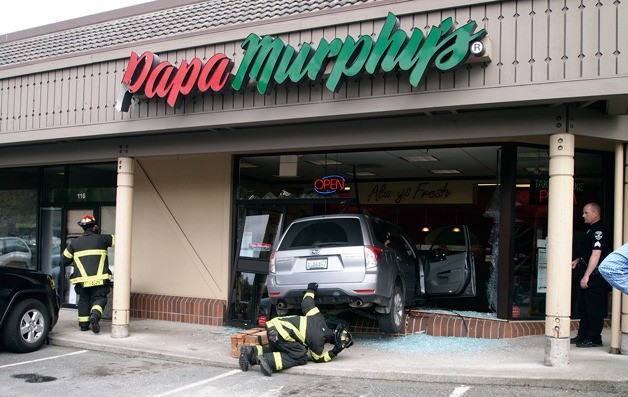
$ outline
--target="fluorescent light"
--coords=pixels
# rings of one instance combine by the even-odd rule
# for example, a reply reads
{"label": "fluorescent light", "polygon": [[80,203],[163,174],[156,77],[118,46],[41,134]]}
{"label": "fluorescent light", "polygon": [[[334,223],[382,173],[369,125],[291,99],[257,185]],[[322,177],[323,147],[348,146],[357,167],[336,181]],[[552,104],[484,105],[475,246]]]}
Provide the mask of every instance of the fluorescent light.
{"label": "fluorescent light", "polygon": [[305,160],[310,163],[321,166],[328,165],[335,165],[344,164],[342,163],[332,159],[323,159],[321,160]]}
{"label": "fluorescent light", "polygon": [[259,168],[257,167],[259,166],[255,165],[248,163],[241,162],[240,164],[240,168]]}
{"label": "fluorescent light", "polygon": [[458,170],[454,169],[437,169],[433,170],[430,170],[431,173],[438,174],[460,174],[462,173]]}
{"label": "fluorescent light", "polygon": [[409,162],[429,162],[440,161],[439,159],[433,156],[429,155],[420,155],[416,156],[412,156],[404,157],[401,158]]}

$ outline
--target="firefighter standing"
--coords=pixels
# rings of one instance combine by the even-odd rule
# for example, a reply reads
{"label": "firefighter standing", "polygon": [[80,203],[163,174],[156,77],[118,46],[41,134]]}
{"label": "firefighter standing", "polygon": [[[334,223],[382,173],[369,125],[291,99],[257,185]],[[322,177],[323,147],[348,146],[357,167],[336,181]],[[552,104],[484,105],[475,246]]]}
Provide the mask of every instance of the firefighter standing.
{"label": "firefighter standing", "polygon": [[[306,364],[310,358],[316,362],[328,362],[341,352],[345,348],[350,347],[353,342],[350,334],[343,325],[337,327],[335,331],[329,329],[324,317],[314,303],[314,294],[318,287],[317,283],[310,283],[303,297],[301,305],[304,316],[287,316],[274,318],[265,323],[269,342],[269,347],[245,345],[241,347],[239,361],[240,368],[247,372],[251,365],[260,364],[261,372],[267,376],[271,376],[275,372],[295,366]],[[331,343],[335,345],[332,350],[324,351],[325,343]]]}
{"label": "firefighter standing", "polygon": [[98,229],[96,219],[91,215],[86,215],[77,223],[84,229],[84,234],[69,243],[63,254],[63,265],[67,266],[73,264],[75,268],[70,278],[70,282],[75,285],[75,290],[79,298],[78,305],[79,324],[81,331],[87,331],[90,327],[95,334],[100,332],[99,320],[107,303],[107,297],[110,290],[111,271],[109,269],[107,247],[114,247],[114,236],[107,234],[97,234]]}

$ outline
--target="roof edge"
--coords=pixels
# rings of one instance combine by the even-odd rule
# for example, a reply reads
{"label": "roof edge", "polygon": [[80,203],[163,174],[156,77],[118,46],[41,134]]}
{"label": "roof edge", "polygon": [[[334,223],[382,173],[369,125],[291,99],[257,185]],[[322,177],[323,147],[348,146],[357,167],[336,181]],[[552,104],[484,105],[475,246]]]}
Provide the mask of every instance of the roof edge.
{"label": "roof edge", "polygon": [[148,2],[120,8],[95,14],[75,18],[14,32],[4,34],[0,34],[0,44],[58,32],[81,27],[144,14],[196,3],[204,2],[206,0],[154,0]]}

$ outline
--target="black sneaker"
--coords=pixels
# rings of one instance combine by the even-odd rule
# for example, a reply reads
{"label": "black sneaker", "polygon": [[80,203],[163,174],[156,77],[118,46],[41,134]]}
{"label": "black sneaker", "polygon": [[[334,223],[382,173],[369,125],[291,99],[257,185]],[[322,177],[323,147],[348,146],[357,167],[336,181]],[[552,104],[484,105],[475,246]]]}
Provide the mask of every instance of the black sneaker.
{"label": "black sneaker", "polygon": [[89,330],[89,326],[80,326],[80,330],[83,331],[87,331]]}
{"label": "black sneaker", "polygon": [[586,339],[585,337],[578,334],[574,337],[570,339],[570,344],[576,344],[585,340]]}
{"label": "black sneaker", "polygon": [[258,362],[261,368],[261,372],[266,376],[271,376],[272,374],[272,370],[270,365],[264,356],[258,356]]}
{"label": "black sneaker", "polygon": [[100,327],[99,323],[97,319],[92,317],[91,319],[90,317],[90,325],[93,333],[98,334],[100,331]]}
{"label": "black sneaker", "polygon": [[602,343],[599,341],[595,341],[591,339],[586,339],[582,341],[577,343],[576,342],[576,346],[580,348],[598,347],[602,346]]}
{"label": "black sneaker", "polygon": [[255,347],[247,345],[245,345],[240,348],[239,365],[241,370],[247,372],[250,368],[250,367],[256,363],[256,358],[257,356]]}

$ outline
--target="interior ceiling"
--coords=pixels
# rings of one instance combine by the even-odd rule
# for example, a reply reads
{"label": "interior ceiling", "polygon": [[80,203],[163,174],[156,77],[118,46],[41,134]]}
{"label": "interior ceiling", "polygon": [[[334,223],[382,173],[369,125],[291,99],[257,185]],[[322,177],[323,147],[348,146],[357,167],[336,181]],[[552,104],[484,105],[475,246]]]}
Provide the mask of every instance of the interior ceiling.
{"label": "interior ceiling", "polygon": [[[420,148],[378,151],[301,154],[294,156],[284,156],[284,162],[297,161],[296,173],[289,171],[288,175],[280,176],[280,164],[282,156],[276,155],[246,157],[242,159],[240,169],[241,177],[261,182],[274,183],[291,179],[308,181],[332,174],[338,174],[348,179],[353,178],[353,167],[360,180],[432,179],[461,178],[495,179],[497,175],[498,146],[485,146],[483,147],[434,148]],[[519,148],[518,175],[526,174],[533,175],[547,174],[548,153],[547,149],[527,148]],[[433,173],[439,170],[456,170],[460,173]],[[435,160],[429,161],[412,161],[428,156]]]}

